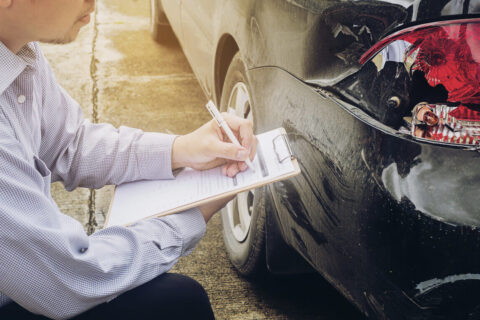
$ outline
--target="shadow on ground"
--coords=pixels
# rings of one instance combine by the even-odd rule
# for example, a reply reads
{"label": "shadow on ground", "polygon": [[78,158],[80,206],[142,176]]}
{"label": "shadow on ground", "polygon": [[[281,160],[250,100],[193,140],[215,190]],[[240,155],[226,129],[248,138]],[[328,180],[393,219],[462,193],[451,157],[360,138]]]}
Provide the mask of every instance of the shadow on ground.
{"label": "shadow on ground", "polygon": [[308,319],[338,319],[361,320],[365,319],[353,305],[349,305],[343,297],[327,282],[319,274],[304,274],[306,275],[282,276],[274,276],[270,275],[259,281],[252,282],[252,290],[255,295],[263,297],[263,303],[273,308],[288,319],[294,318],[298,320],[300,315],[308,315]]}

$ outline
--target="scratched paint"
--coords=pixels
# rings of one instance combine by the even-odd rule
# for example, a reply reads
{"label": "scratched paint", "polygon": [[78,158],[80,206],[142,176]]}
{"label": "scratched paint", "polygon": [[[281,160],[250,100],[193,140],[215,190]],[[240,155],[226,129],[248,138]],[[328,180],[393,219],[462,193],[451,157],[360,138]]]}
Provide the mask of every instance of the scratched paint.
{"label": "scratched paint", "polygon": [[474,280],[480,280],[480,274],[472,274],[468,273],[468,274],[453,275],[445,277],[446,278],[440,279],[436,278],[419,283],[415,288],[418,292],[417,296],[424,294],[443,285],[448,284],[454,283],[459,281]]}

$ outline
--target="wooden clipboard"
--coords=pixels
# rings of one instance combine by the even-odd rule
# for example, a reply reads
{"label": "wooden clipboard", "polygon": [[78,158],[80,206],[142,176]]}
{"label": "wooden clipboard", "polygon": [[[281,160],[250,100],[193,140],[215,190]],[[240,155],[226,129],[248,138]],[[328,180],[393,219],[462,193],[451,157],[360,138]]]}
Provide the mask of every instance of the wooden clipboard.
{"label": "wooden clipboard", "polygon": [[[278,161],[281,162],[290,160],[294,170],[284,175],[275,176],[271,179],[267,179],[256,183],[250,184],[234,190],[216,194],[216,195],[183,205],[176,207],[172,209],[147,216],[123,225],[126,226],[131,225],[142,220],[157,217],[161,217],[180,212],[217,200],[228,197],[272,183],[290,178],[300,174],[301,172],[297,159],[294,157],[284,128],[279,128],[279,134],[273,140],[275,153]],[[110,204],[104,226],[104,228],[108,227],[111,215],[112,208],[114,201],[117,187],[115,189],[113,198]],[[279,144],[282,140],[285,144],[287,150],[285,154],[281,154],[275,146],[278,141]]]}

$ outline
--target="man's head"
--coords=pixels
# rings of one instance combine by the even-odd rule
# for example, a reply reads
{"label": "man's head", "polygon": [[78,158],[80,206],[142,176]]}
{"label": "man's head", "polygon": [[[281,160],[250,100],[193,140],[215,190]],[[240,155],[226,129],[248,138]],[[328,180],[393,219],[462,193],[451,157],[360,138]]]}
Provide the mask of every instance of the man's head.
{"label": "man's head", "polygon": [[87,24],[90,19],[90,13],[94,10],[95,0],[0,0],[0,40],[11,50],[15,52],[19,50],[27,43],[33,41],[39,41],[53,43],[67,43],[73,41],[76,37],[81,27]]}

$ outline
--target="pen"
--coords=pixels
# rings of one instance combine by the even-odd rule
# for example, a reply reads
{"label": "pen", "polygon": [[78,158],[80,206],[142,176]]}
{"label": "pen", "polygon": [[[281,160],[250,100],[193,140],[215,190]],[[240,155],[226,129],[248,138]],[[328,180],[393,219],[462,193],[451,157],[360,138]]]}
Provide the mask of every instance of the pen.
{"label": "pen", "polygon": [[[221,115],[221,114],[211,99],[206,105],[207,110],[208,110],[214,119],[217,123],[224,131],[225,132],[232,143],[238,146],[242,146],[241,145]],[[248,157],[245,161],[248,167],[255,173],[255,169],[250,159]]]}

